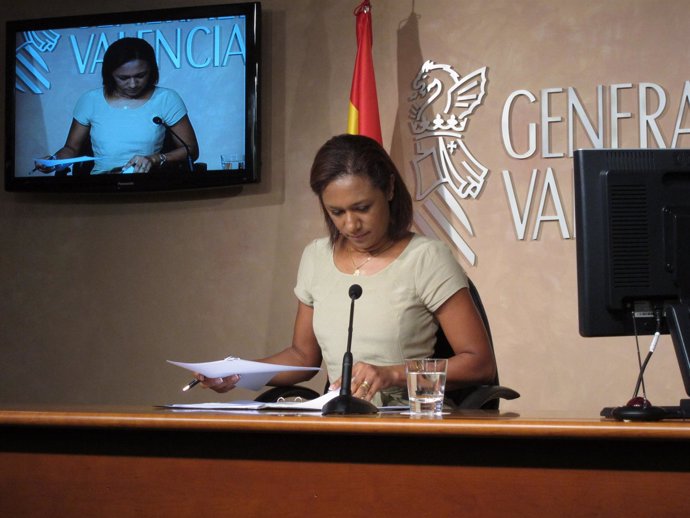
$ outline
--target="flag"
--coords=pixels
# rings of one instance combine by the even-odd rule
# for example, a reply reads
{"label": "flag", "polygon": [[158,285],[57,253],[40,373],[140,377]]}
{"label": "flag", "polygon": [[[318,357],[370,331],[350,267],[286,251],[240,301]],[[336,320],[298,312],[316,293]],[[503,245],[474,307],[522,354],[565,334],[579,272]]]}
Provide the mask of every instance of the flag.
{"label": "flag", "polygon": [[372,53],[371,5],[369,0],[363,0],[355,10],[356,22],[357,50],[349,104],[347,133],[364,135],[374,139],[382,145],[382,140]]}

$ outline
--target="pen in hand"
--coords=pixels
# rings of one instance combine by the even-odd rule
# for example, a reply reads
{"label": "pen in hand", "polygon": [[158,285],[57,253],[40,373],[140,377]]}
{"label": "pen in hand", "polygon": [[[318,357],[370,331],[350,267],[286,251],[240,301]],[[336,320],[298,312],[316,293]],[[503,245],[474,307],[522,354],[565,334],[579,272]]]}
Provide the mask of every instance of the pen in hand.
{"label": "pen in hand", "polygon": [[182,391],[186,392],[195,386],[200,382],[199,380],[195,378],[182,388]]}
{"label": "pen in hand", "polygon": [[[185,392],[189,390],[198,384],[201,381],[199,379],[195,378],[182,388],[182,391]],[[229,361],[238,360],[239,358],[232,356],[230,356],[226,358],[225,357],[224,361]],[[220,380],[223,381],[223,379],[221,376]]]}

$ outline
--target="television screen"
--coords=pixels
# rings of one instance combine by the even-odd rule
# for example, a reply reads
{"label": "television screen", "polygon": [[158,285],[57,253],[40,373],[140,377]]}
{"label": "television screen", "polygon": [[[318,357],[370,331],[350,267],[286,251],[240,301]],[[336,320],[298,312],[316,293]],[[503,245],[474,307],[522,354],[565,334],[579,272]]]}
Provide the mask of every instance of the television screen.
{"label": "television screen", "polygon": [[[12,191],[123,192],[217,187],[260,181],[259,117],[260,3],[245,3],[7,22],[5,187]],[[142,39],[152,52],[150,61],[138,51],[133,61],[130,42],[139,47]]]}

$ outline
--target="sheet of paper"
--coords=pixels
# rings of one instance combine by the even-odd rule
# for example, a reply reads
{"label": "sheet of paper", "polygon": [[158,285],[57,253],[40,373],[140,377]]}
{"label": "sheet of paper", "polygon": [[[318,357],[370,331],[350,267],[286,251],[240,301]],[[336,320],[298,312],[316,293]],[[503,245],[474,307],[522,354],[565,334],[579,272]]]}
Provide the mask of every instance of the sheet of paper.
{"label": "sheet of paper", "polygon": [[183,410],[204,410],[213,411],[236,410],[261,410],[266,403],[248,400],[237,400],[239,401],[225,402],[212,402],[200,403],[178,404],[172,404],[162,405],[160,407]]}
{"label": "sheet of paper", "polygon": [[238,387],[245,388],[252,390],[259,390],[277,373],[289,371],[317,371],[321,369],[317,367],[301,367],[271,364],[245,360],[233,357],[217,361],[196,363],[181,362],[168,360],[167,362],[191,371],[200,373],[207,377],[214,378],[230,376],[236,374],[240,375],[240,380],[237,384]]}
{"label": "sheet of paper", "polygon": [[288,401],[282,402],[267,403],[264,408],[271,409],[307,410],[314,411],[321,411],[324,405],[340,394],[338,390],[332,390],[334,391],[329,391],[325,394],[315,399],[298,402],[292,402]]}
{"label": "sheet of paper", "polygon": [[75,163],[90,161],[94,161],[96,157],[86,156],[77,157],[66,159],[55,159],[35,158],[34,161],[36,163],[43,166],[50,167],[61,165],[67,165]]}
{"label": "sheet of paper", "polygon": [[[242,411],[251,410],[255,411],[268,410],[290,410],[306,412],[321,412],[323,406],[341,393],[338,390],[330,391],[316,399],[298,402],[290,402],[292,401],[266,403],[242,400],[226,402],[192,403],[188,404],[177,404],[161,405],[165,408],[180,410],[215,411]],[[405,410],[409,410],[409,406],[384,406],[379,408],[380,412],[399,412]]]}
{"label": "sheet of paper", "polygon": [[323,406],[329,401],[339,395],[339,391],[330,391],[316,399],[297,402],[288,401],[282,402],[261,402],[241,400],[226,402],[217,402],[163,405],[167,408],[191,410],[212,410],[216,411],[229,410],[289,410],[312,411],[321,411]]}

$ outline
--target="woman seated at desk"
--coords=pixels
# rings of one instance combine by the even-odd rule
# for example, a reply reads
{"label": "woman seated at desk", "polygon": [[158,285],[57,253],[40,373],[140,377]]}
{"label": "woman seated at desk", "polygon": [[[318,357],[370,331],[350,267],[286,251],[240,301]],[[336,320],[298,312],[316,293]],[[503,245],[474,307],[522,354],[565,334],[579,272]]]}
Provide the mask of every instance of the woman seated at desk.
{"label": "woman seated at desk", "polygon": [[[432,357],[437,327],[441,326],[455,353],[447,367],[447,390],[484,383],[494,379],[496,365],[485,327],[469,293],[467,277],[447,246],[441,242],[410,232],[413,210],[411,197],[397,169],[387,153],[376,141],[364,136],[340,135],[327,141],[317,153],[311,169],[310,186],[319,199],[330,235],[307,244],[301,259],[295,291],[298,301],[292,344],[283,350],[259,361],[289,365],[317,367],[325,360],[331,389],[338,389],[343,382],[350,382],[353,395],[380,405],[407,404],[404,358]],[[346,347],[350,299],[347,292],[353,283],[359,284],[364,290],[356,305],[352,347],[354,361],[351,380],[341,380],[342,357]],[[237,375],[224,378],[207,378],[196,374],[203,385],[219,392],[231,391],[239,380]],[[298,383],[313,377],[313,372],[287,372],[276,375],[268,384],[278,386]]]}

